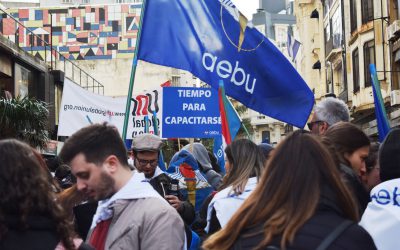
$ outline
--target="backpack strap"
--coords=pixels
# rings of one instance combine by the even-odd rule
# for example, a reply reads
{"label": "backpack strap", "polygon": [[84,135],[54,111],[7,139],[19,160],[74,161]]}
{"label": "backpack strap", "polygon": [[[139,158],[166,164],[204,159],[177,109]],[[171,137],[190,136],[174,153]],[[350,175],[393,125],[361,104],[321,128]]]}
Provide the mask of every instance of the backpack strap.
{"label": "backpack strap", "polygon": [[334,229],[329,235],[325,237],[316,250],[324,250],[328,248],[339,235],[343,233],[347,228],[353,224],[353,222],[349,220],[345,220]]}

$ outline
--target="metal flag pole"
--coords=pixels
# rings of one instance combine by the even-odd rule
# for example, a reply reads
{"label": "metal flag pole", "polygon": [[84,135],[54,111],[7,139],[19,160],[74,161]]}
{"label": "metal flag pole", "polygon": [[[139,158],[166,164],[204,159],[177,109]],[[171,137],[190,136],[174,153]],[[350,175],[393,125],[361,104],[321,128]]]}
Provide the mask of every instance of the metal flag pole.
{"label": "metal flag pole", "polygon": [[143,0],[142,5],[142,7],[140,17],[139,28],[138,32],[137,37],[134,54],[130,79],[130,81],[128,93],[126,105],[125,115],[123,128],[122,137],[125,142],[126,139],[127,127],[129,119],[132,94],[136,72],[137,64],[137,55],[139,50],[141,35],[142,28],[143,18],[145,14],[145,11],[147,4],[146,5],[147,0]]}

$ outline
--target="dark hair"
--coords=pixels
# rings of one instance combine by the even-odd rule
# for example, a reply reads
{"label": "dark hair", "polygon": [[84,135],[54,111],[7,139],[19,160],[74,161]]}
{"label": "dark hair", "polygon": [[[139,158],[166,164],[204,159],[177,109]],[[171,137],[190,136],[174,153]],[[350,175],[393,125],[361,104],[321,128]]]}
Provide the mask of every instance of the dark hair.
{"label": "dark hair", "polygon": [[332,142],[334,147],[336,151],[337,156],[340,162],[349,166],[351,165],[348,160],[344,157],[345,153],[351,154],[358,149],[370,145],[370,141],[366,134],[359,128],[355,125],[349,122],[339,122],[329,127],[325,134],[326,137]]}
{"label": "dark hair", "polygon": [[261,151],[256,144],[251,141],[247,139],[240,139],[234,141],[226,147],[225,152],[228,159],[231,165],[231,168],[228,174],[224,177],[222,185],[219,189],[221,190],[229,186],[233,186],[233,192],[237,195],[242,193],[249,178],[253,177],[257,177],[258,180],[264,168],[265,159]]}
{"label": "dark hair", "polygon": [[93,163],[97,165],[102,163],[109,155],[115,155],[120,162],[124,167],[129,168],[127,160],[127,155],[125,146],[116,127],[104,123],[102,124],[94,124],[81,129],[72,135],[65,143],[59,155],[65,164],[69,164],[72,159],[81,153],[85,156],[87,162]]}
{"label": "dark hair", "polygon": [[45,161],[47,166],[49,170],[49,171],[54,172],[55,172],[58,167],[62,164],[61,159],[57,156],[49,158],[45,158]]}
{"label": "dark hair", "polygon": [[291,134],[276,147],[256,188],[246,200],[224,228],[210,237],[203,245],[204,249],[230,249],[235,241],[245,229],[257,224],[262,224],[264,231],[263,241],[258,245],[257,249],[264,249],[275,236],[281,236],[281,248],[284,249],[287,244],[293,241],[298,230],[309,219],[313,216],[317,207],[322,190],[326,187],[332,190],[336,197],[338,207],[342,212],[344,217],[354,221],[358,220],[356,206],[349,191],[342,182],[338,170],[334,164],[330,154],[315,136],[298,130]]}
{"label": "dark hair", "polygon": [[367,174],[369,174],[373,169],[377,163],[378,157],[378,153],[380,145],[378,142],[373,142],[375,143],[371,143],[371,145],[370,149],[369,154],[365,161]]}
{"label": "dark hair", "polygon": [[34,214],[42,214],[52,219],[55,223],[57,232],[66,249],[75,249],[72,240],[73,233],[71,226],[66,218],[62,209],[55,201],[55,194],[52,189],[53,188],[47,177],[45,163],[38,158],[39,153],[28,145],[15,139],[0,140],[0,143],[0,217],[0,241],[7,233],[8,227],[5,221],[6,216],[11,214],[19,216],[20,229],[25,229],[27,226],[26,221],[28,216]]}
{"label": "dark hair", "polygon": [[67,217],[71,220],[73,220],[74,216],[73,212],[73,208],[81,203],[86,200],[86,197],[84,193],[80,192],[77,188],[76,184],[73,184],[71,187],[67,188],[60,193],[58,195],[58,201],[60,205],[64,210],[66,214]]}
{"label": "dark hair", "polygon": [[273,149],[273,146],[271,144],[267,143],[260,143],[259,145],[258,143],[258,147],[262,150],[261,151],[266,159],[268,159],[270,154]]}

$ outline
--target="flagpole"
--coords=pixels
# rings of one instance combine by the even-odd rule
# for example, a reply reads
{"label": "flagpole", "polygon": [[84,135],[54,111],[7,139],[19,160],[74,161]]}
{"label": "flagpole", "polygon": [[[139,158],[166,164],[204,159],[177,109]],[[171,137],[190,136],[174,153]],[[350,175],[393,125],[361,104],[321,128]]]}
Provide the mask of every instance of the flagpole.
{"label": "flagpole", "polygon": [[139,29],[137,34],[137,38],[135,46],[134,57],[132,64],[132,68],[131,73],[129,87],[126,105],[125,115],[123,128],[122,137],[125,143],[126,138],[127,128],[129,117],[131,102],[132,94],[136,72],[137,64],[137,56],[139,49],[140,42],[142,29],[143,18],[145,13],[146,5],[147,0],[143,0],[142,2],[142,6],[139,24]]}
{"label": "flagpole", "polygon": [[242,121],[241,124],[249,140],[251,140],[250,134],[249,133],[246,127],[243,123]]}

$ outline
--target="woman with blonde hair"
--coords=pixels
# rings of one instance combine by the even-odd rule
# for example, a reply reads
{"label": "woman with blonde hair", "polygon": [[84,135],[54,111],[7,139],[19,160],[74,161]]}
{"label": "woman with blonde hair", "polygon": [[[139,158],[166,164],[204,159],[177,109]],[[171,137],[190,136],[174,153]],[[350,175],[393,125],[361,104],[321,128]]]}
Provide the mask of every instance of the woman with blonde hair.
{"label": "woman with blonde hair", "polygon": [[358,216],[353,200],[347,188],[342,184],[339,171],[333,162],[332,157],[315,136],[299,130],[290,135],[276,147],[260,180],[255,190],[234,215],[225,228],[211,236],[203,245],[203,249],[328,249],[346,249],[361,250],[376,249],[372,240],[368,233],[357,224]]}
{"label": "woman with blonde hair", "polygon": [[222,227],[224,227],[227,222],[240,206],[247,197],[249,196],[256,186],[263,170],[265,159],[261,149],[253,142],[247,139],[234,140],[225,150],[226,158],[225,170],[226,168],[226,175],[224,178],[221,186],[211,201],[208,207],[207,214],[207,224],[206,231],[209,235],[217,231]]}

